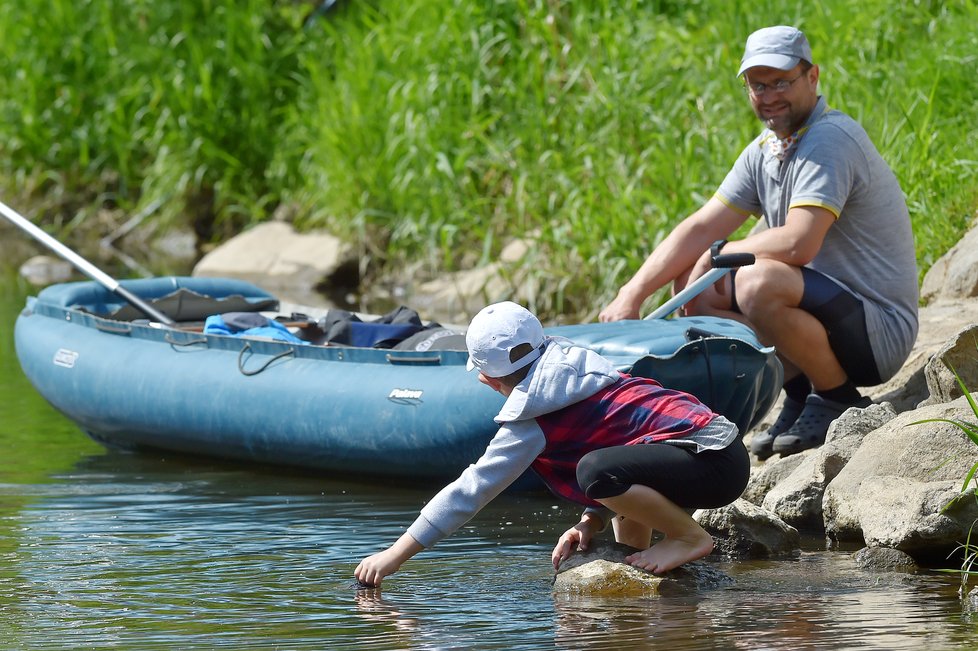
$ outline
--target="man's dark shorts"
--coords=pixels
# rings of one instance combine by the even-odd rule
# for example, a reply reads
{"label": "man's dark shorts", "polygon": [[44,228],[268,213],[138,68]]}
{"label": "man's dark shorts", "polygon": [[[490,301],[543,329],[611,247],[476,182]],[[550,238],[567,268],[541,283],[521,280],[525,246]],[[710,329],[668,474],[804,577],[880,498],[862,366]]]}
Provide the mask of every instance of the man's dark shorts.
{"label": "man's dark shorts", "polygon": [[[799,307],[813,315],[826,329],[830,346],[850,380],[858,386],[874,386],[882,382],[873,354],[865,323],[865,311],[862,301],[846,288],[822,273],[802,266],[804,293]],[[734,274],[731,274],[734,311],[740,312],[736,300]]]}

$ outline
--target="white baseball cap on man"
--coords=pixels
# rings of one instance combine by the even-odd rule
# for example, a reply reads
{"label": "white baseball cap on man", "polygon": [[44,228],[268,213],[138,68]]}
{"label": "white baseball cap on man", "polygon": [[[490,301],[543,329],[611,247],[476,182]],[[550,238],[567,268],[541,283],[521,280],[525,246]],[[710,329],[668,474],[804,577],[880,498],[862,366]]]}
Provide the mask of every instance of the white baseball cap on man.
{"label": "white baseball cap on man", "polygon": [[800,30],[789,26],[775,26],[760,29],[752,33],[747,39],[744,53],[737,76],[742,76],[747,69],[757,66],[762,66],[774,68],[781,70],[789,70],[795,67],[802,60],[812,63],[812,55],[810,46],[806,37]]}
{"label": "white baseball cap on man", "polygon": [[[487,306],[474,316],[466,332],[466,344],[469,354],[467,370],[477,369],[488,377],[497,378],[504,377],[527,366],[540,357],[545,339],[543,328],[538,318],[525,308],[513,302],[506,301]],[[510,360],[510,350],[522,344],[529,344],[534,350],[515,362]]]}

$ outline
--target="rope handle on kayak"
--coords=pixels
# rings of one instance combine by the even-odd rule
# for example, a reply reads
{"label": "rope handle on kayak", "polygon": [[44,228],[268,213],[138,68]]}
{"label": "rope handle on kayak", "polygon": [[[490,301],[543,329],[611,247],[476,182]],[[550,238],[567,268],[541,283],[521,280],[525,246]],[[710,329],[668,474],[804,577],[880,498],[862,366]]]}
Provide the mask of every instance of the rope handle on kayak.
{"label": "rope handle on kayak", "polygon": [[99,319],[95,319],[94,324],[97,330],[110,334],[125,335],[130,335],[132,331],[132,324],[109,322]]}
{"label": "rope handle on kayak", "polygon": [[171,331],[167,331],[163,338],[165,342],[173,346],[177,346],[181,347],[199,344],[207,344],[208,340],[206,337],[194,338],[188,338],[182,341],[172,336]]}
{"label": "rope handle on kayak", "polygon": [[259,374],[265,370],[273,363],[278,360],[286,357],[295,355],[295,349],[291,348],[273,356],[269,360],[256,370],[250,371],[244,369],[244,357],[245,353],[251,350],[250,343],[246,342],[239,354],[238,363],[239,371],[246,376],[253,376]]}
{"label": "rope handle on kayak", "polygon": [[387,363],[394,364],[437,365],[441,363],[441,355],[418,357],[420,356],[410,356],[391,354],[385,355]]}

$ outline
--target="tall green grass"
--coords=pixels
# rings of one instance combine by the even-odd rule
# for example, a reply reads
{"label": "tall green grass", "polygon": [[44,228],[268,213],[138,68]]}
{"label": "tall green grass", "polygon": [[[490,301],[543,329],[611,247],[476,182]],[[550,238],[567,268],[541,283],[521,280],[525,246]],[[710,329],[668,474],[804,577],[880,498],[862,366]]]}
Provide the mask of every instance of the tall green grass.
{"label": "tall green grass", "polygon": [[266,216],[280,193],[266,178],[284,113],[294,100],[297,34],[292,24],[263,1],[152,2],[141,0],[61,0],[46,4],[43,11],[29,3],[2,2],[0,16],[5,31],[0,47],[4,58],[0,158],[3,176],[19,190],[59,196],[66,204],[66,211],[100,203],[130,208],[165,197],[167,209],[161,218],[192,220],[208,238],[214,225],[226,224],[225,234]]}
{"label": "tall green grass", "polygon": [[7,27],[0,49],[9,64],[0,68],[6,94],[0,100],[0,173],[9,189],[49,204],[54,196],[68,219],[80,208],[108,204],[131,210],[165,198],[162,220],[188,220],[204,238],[219,239],[286,206],[301,227],[325,227],[359,245],[369,278],[410,266],[430,275],[491,261],[511,238],[530,236],[536,240],[523,264],[521,297],[546,317],[592,318],[673,224],[711,195],[740,150],[760,128],[734,75],[747,33],[766,24],[787,23],[806,29],[822,72],[822,89],[831,104],[860,119],[898,175],[910,202],[922,271],[959,239],[978,203],[978,167],[971,134],[978,115],[978,86],[975,82],[978,6],[975,2],[804,2],[499,0],[339,1],[336,9],[302,27],[312,2],[237,1],[52,0],[44,13],[14,0],[0,0],[0,18]]}

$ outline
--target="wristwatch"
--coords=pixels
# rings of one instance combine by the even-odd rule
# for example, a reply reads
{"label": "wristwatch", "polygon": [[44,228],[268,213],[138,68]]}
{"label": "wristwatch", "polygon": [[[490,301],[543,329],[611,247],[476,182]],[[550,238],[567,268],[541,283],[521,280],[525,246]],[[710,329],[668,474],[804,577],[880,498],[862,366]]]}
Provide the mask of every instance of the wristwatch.
{"label": "wristwatch", "polygon": [[729,241],[725,239],[715,241],[710,248],[711,258],[717,257],[720,253],[722,249]]}

